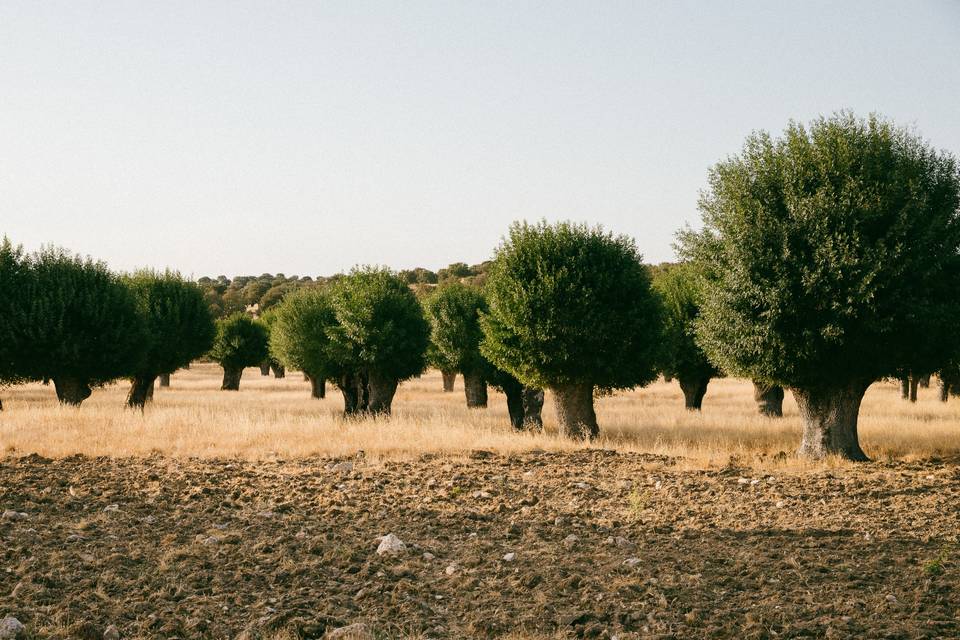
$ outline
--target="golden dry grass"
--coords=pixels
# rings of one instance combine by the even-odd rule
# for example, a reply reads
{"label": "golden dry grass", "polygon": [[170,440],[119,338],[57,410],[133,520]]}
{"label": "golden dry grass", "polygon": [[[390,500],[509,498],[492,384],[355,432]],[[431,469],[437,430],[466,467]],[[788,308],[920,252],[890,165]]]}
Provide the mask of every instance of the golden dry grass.
{"label": "golden dry grass", "polygon": [[[460,378],[455,393],[442,393],[439,372],[403,383],[394,402],[394,415],[388,420],[345,421],[341,418],[342,398],[337,390],[329,386],[326,400],[310,399],[307,385],[296,372],[280,380],[262,377],[257,369],[246,370],[239,392],[220,392],[220,368],[208,363],[174,374],[171,389],[159,389],[144,415],[124,409],[126,382],[96,390],[80,409],[59,407],[52,387],[34,384],[3,390],[4,411],[0,415],[0,452],[60,457],[75,454],[119,456],[139,456],[157,452],[172,456],[229,457],[256,459],[352,455],[361,449],[373,458],[399,458],[431,453],[458,455],[476,448],[507,453],[537,448],[558,451],[587,447],[612,448],[683,457],[682,464],[696,468],[727,464],[733,455],[745,464],[806,466],[792,458],[776,464],[768,459],[780,451],[793,452],[801,432],[796,406],[788,392],[783,420],[757,416],[749,381],[728,378],[711,382],[702,413],[685,411],[677,383],[658,382],[648,387],[599,399],[596,406],[603,437],[592,443],[578,443],[558,437],[552,404],[549,398],[543,411],[547,429],[541,434],[517,433],[510,429],[503,395],[492,391],[488,410],[466,410]],[[868,455],[880,459],[956,458],[960,453],[960,401],[940,403],[935,388],[922,389],[916,405],[901,400],[894,383],[878,383],[869,390],[861,412],[861,440]]]}

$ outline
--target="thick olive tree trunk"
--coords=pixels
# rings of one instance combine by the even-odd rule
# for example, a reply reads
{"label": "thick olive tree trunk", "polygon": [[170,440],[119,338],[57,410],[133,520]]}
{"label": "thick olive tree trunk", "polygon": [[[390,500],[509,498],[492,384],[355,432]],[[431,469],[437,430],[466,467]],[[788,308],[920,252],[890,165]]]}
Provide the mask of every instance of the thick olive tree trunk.
{"label": "thick olive tree trunk", "polygon": [[523,425],[524,429],[539,431],[543,429],[542,413],[542,409],[544,402],[544,390],[528,387],[524,387],[522,392],[523,404]]}
{"label": "thick olive tree trunk", "polygon": [[380,415],[390,415],[392,406],[392,401],[398,386],[398,379],[384,375],[378,372],[372,371],[369,375],[369,397],[368,410],[371,414]]}
{"label": "thick olive tree trunk", "polygon": [[515,429],[519,430],[523,429],[524,423],[523,392],[523,387],[517,380],[511,380],[510,382],[502,384],[502,389],[506,397],[508,411],[511,424]]}
{"label": "thick olive tree trunk", "polygon": [[931,377],[930,373],[920,377],[919,380],[919,387],[926,389],[930,387]]}
{"label": "thick olive tree trunk", "polygon": [[909,396],[910,402],[915,403],[917,402],[918,395],[918,391],[919,379],[915,376],[911,374],[910,383]]}
{"label": "thick olive tree trunk", "polygon": [[467,373],[463,373],[466,402],[468,408],[486,408],[488,404],[487,382],[482,375],[474,372]]}
{"label": "thick olive tree trunk", "polygon": [[271,364],[269,360],[260,363],[259,367],[261,375],[266,377],[270,375]]}
{"label": "thick olive tree trunk", "polygon": [[60,403],[75,406],[80,406],[84,400],[88,398],[92,393],[87,381],[72,377],[62,377],[53,379],[57,396]]}
{"label": "thick olive tree trunk", "polygon": [[344,398],[344,416],[350,417],[365,413],[368,409],[369,388],[366,374],[358,374],[348,373],[340,376],[337,386],[339,387]]}
{"label": "thick olive tree trunk", "polygon": [[311,384],[311,397],[317,399],[321,399],[325,398],[325,384],[326,380],[322,377],[306,376]]}
{"label": "thick olive tree trunk", "polygon": [[685,408],[689,410],[701,410],[703,398],[706,392],[710,377],[706,376],[690,377],[685,376],[677,378],[684,396]]}
{"label": "thick olive tree trunk", "polygon": [[276,379],[280,379],[285,378],[285,367],[277,362],[271,362],[270,367],[272,370]]}
{"label": "thick olive tree trunk", "polygon": [[941,402],[947,402],[949,398],[950,387],[949,383],[945,382],[941,378],[939,385],[939,396]]}
{"label": "thick olive tree trunk", "polygon": [[905,377],[900,379],[900,395],[901,399],[908,400],[910,393],[910,384],[909,377]]}
{"label": "thick olive tree trunk", "polygon": [[240,382],[243,372],[243,368],[237,368],[224,366],[224,375],[221,390],[231,390],[235,391],[239,390]]}
{"label": "thick olive tree trunk", "polygon": [[783,417],[783,412],[782,407],[784,396],[784,389],[780,386],[754,381],[754,399],[757,404],[760,414],[769,417]]}
{"label": "thick olive tree trunk", "polygon": [[160,387],[164,387],[169,388],[170,386],[170,374],[161,374],[158,378]]}
{"label": "thick olive tree trunk", "polygon": [[156,377],[148,375],[134,377],[131,382],[131,387],[127,397],[127,407],[134,409],[139,409],[143,411],[146,403],[150,398]]}
{"label": "thick olive tree trunk", "polygon": [[189,362],[182,367],[185,370],[190,370],[191,366],[191,362],[190,364]]}
{"label": "thick olive tree trunk", "polygon": [[561,433],[571,438],[578,439],[595,438],[599,433],[593,402],[593,384],[571,384],[554,387],[552,390],[554,394],[556,410]]}
{"label": "thick olive tree trunk", "polygon": [[441,371],[442,378],[443,384],[443,391],[448,393],[454,391],[456,376],[457,375],[455,371]]}
{"label": "thick olive tree trunk", "polygon": [[803,436],[798,452],[800,456],[815,459],[820,459],[833,454],[855,461],[869,461],[859,444],[857,430],[858,416],[861,403],[869,383],[861,381],[854,381],[843,386],[824,389],[793,389],[803,424]]}

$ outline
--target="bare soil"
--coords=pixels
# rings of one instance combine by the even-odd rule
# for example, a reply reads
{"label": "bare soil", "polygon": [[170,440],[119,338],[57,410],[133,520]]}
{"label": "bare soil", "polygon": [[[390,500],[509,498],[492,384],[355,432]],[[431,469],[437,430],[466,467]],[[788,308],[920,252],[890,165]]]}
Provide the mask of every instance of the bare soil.
{"label": "bare soil", "polygon": [[[960,638],[960,466],[947,462],[879,463],[818,471],[761,473],[736,466],[717,471],[679,470],[667,458],[600,451],[499,456],[480,451],[459,459],[429,457],[407,462],[313,459],[253,463],[231,460],[181,460],[163,457],[117,459],[76,456],[55,461],[33,456],[0,460],[0,511],[17,512],[0,519],[0,614],[18,617],[33,638],[100,638],[106,625],[117,625],[123,638],[320,638],[334,628],[362,621],[379,637],[482,638],[510,637],[809,638]],[[378,538],[390,532],[406,543],[404,552],[377,556]]]}

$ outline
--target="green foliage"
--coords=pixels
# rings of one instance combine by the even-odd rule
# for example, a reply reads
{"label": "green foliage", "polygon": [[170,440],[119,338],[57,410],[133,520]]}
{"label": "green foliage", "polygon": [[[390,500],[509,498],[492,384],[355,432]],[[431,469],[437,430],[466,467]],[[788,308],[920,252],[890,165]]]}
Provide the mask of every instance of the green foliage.
{"label": "green foliage", "polygon": [[271,355],[286,367],[303,371],[318,379],[335,377],[344,365],[337,361],[330,339],[330,333],[338,326],[329,293],[318,288],[305,288],[296,291],[287,296],[281,304],[271,310],[270,345]]}
{"label": "green foliage", "polygon": [[697,326],[700,343],[711,359],[730,373],[797,388],[829,388],[855,380],[873,381],[905,369],[936,371],[944,354],[956,353],[956,319],[960,313],[960,178],[954,158],[936,151],[913,134],[873,116],[864,121],[843,113],[814,121],[808,128],[792,122],[779,140],[761,132],[748,137],[741,154],[719,163],[710,172],[710,190],[702,196],[703,232],[681,234],[681,252],[696,262],[708,281]]}
{"label": "green foliage", "polygon": [[424,309],[431,326],[431,347],[437,351],[436,359],[447,365],[447,370],[459,371],[468,373],[480,370],[485,367],[487,363],[480,353],[480,343],[483,337],[480,321],[480,314],[488,310],[485,298],[479,290],[454,282],[440,287],[424,301]]}
{"label": "green foliage", "polygon": [[17,362],[22,362],[25,356],[26,346],[21,335],[21,329],[27,325],[27,312],[24,295],[30,278],[29,265],[21,247],[13,245],[5,236],[0,246],[0,384],[20,381]]}
{"label": "green foliage", "polygon": [[602,390],[628,388],[654,380],[656,348],[660,332],[661,313],[646,267],[642,264],[633,240],[594,228],[566,222],[554,225],[515,223],[498,251],[486,285],[490,311],[481,318],[485,337],[480,350],[486,358],[527,385],[541,388],[569,384],[590,384]]}
{"label": "green foliage", "polygon": [[375,370],[384,375],[400,381],[421,373],[425,367],[425,357],[429,336],[429,327],[418,301],[405,282],[387,269],[367,267],[355,269],[330,286],[331,303],[338,323],[329,333],[337,362],[352,363],[356,369]]}
{"label": "green foliage", "polygon": [[186,281],[177,273],[168,271],[161,274],[150,271],[140,271],[127,278],[126,282],[137,298],[146,329],[144,336],[144,353],[137,367],[137,373],[146,376],[172,373],[207,352],[211,348],[215,332],[214,323],[201,290],[197,285]]}
{"label": "green foliage", "polygon": [[670,377],[683,379],[709,378],[718,376],[719,372],[709,361],[695,339],[695,324],[700,312],[700,287],[696,272],[691,265],[685,263],[668,267],[659,267],[653,280],[653,288],[660,296],[663,308],[663,329],[659,360],[661,372]]}
{"label": "green foliage", "polygon": [[258,365],[268,358],[268,340],[266,327],[261,323],[242,313],[236,313],[224,319],[218,320],[216,324],[216,334],[213,345],[208,355],[226,369],[239,369]]}
{"label": "green foliage", "polygon": [[102,263],[74,256],[61,249],[47,248],[29,257],[27,283],[17,294],[22,306],[15,327],[17,350],[16,372],[19,377],[30,380],[73,378],[94,385],[133,375],[144,354],[145,328],[134,293]]}

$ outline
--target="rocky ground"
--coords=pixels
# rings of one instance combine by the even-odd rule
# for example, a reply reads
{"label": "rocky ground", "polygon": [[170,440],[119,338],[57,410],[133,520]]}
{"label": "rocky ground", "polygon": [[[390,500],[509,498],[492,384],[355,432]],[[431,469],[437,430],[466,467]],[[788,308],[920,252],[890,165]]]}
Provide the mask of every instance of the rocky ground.
{"label": "rocky ground", "polygon": [[532,453],[508,458],[477,451],[469,458],[367,463],[364,459],[258,462],[145,459],[42,458],[35,456],[0,460],[0,618],[13,615],[25,626],[24,638],[101,638],[110,624],[109,638],[320,638],[339,627],[362,622],[374,637],[487,638],[619,637],[870,638],[960,638],[960,466],[944,463],[873,463],[849,469],[764,474],[732,466],[720,471],[678,470],[669,461],[636,454],[585,451],[565,454]]}

